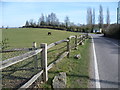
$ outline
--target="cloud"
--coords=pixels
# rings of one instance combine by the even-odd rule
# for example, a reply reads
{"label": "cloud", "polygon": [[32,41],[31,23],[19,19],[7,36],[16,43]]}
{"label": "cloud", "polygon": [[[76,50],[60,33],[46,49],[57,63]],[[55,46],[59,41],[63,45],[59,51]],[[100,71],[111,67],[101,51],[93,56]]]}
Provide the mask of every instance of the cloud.
{"label": "cloud", "polygon": [[85,1],[81,0],[0,0],[3,2],[118,2],[120,0],[83,0]]}

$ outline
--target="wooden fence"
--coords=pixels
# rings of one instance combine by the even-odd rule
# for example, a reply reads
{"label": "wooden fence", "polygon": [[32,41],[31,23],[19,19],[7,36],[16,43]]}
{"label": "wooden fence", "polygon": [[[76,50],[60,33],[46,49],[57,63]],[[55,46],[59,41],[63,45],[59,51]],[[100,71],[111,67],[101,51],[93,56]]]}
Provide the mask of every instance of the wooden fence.
{"label": "wooden fence", "polygon": [[[84,35],[79,35],[81,36],[74,35],[76,36],[70,36],[69,38],[55,42],[56,43],[52,43],[47,46],[47,44],[45,43],[40,44],[40,46],[41,48],[36,50],[36,49],[33,51],[28,52],[19,56],[18,56],[11,58],[8,59],[3,61],[0,61],[0,70],[1,70],[17,63],[25,60],[38,54],[39,53],[41,53],[41,68],[42,68],[40,72],[35,75],[26,83],[19,88],[19,89],[23,88],[27,88],[31,85],[41,76],[42,76],[42,81],[45,82],[48,80],[48,70],[52,68],[52,67],[66,56],[69,58],[71,49],[70,42],[71,38],[75,38],[74,48],[77,49],[77,46],[83,43],[83,41],[89,36],[86,34]],[[55,61],[48,66],[47,63],[47,50],[61,43],[62,43],[65,42],[67,43],[67,50]]]}
{"label": "wooden fence", "polygon": [[0,51],[0,53],[6,53],[10,52],[23,51],[32,51],[34,49],[32,48],[17,48],[13,49],[5,50]]}

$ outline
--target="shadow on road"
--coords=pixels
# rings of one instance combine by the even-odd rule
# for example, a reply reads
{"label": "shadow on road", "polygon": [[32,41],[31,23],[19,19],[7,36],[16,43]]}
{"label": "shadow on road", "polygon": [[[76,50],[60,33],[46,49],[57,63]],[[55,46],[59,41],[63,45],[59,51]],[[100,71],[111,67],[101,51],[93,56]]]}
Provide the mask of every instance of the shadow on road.
{"label": "shadow on road", "polygon": [[[120,85],[120,82],[116,82],[105,80],[99,80],[100,83],[103,83],[115,85]],[[90,80],[95,82],[99,81],[97,80],[92,78]]]}

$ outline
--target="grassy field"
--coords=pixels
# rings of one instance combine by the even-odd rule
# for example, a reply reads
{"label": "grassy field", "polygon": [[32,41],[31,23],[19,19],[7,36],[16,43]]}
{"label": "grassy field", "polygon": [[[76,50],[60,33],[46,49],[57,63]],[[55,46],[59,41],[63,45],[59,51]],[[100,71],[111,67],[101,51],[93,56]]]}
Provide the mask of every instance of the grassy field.
{"label": "grassy field", "polygon": [[[62,40],[70,36],[71,35],[80,35],[77,33],[69,32],[57,30],[48,29],[32,28],[19,28],[15,29],[3,29],[2,32],[2,39],[4,40],[6,38],[8,39],[8,43],[9,47],[5,49],[20,48],[28,48],[32,47],[32,43],[35,42],[37,43],[37,47],[41,47],[40,46],[41,43],[45,43],[49,44],[57,41]],[[22,51],[23,52],[17,52],[7,53],[3,54],[3,60],[10,58],[17,55],[20,55],[22,53],[26,53]],[[52,35],[47,35],[49,31],[50,33],[51,31]]]}
{"label": "grassy field", "polygon": [[[41,43],[47,43],[49,44],[57,41],[62,40],[70,36],[71,35],[78,35],[76,34],[80,35],[78,33],[63,31],[57,30],[47,29],[31,28],[19,28],[17,29],[3,29],[2,32],[2,39],[5,40],[3,39],[8,38],[8,40],[10,48],[14,48],[17,47],[15,48],[23,47],[21,48],[26,47],[31,47],[33,42],[35,42],[33,41],[37,42],[38,47],[40,44]],[[46,34],[50,31],[52,34],[51,36]]]}
{"label": "grassy field", "polygon": [[[65,58],[53,68],[49,71],[49,79],[47,83],[41,85],[37,84],[39,85],[36,87],[43,88],[52,88],[51,84],[52,82],[53,77],[59,73],[57,72],[59,72],[63,71],[67,73],[67,87],[70,88],[87,88],[89,76],[88,74],[89,62],[89,56],[88,52],[89,44],[89,40],[87,40],[84,46],[79,46],[78,50],[72,50],[70,56],[70,58]],[[37,42],[38,47],[40,43],[47,43],[49,44],[57,41],[62,40],[70,36],[71,35],[81,35],[78,33],[70,32],[54,30],[50,29],[29,28],[19,28],[17,29],[3,29],[2,31],[3,37],[2,35],[3,39],[8,38],[10,48],[19,48],[30,47],[32,46],[32,42]],[[40,70],[41,65],[40,60],[40,54],[38,54],[37,57],[38,70],[34,69],[35,65],[35,62],[34,57],[31,58],[16,64],[12,66],[7,68],[2,71],[3,85],[4,88],[10,88],[14,87],[19,88],[22,82],[23,83],[24,83],[36,73]],[[66,43],[62,43],[62,44],[56,46],[48,50],[48,64],[49,64],[55,60],[60,56],[62,52],[66,51]],[[74,55],[76,54],[81,54],[82,58],[79,60],[74,59]],[[47,32],[50,32],[48,31],[52,32],[52,35],[50,36],[47,35]]]}

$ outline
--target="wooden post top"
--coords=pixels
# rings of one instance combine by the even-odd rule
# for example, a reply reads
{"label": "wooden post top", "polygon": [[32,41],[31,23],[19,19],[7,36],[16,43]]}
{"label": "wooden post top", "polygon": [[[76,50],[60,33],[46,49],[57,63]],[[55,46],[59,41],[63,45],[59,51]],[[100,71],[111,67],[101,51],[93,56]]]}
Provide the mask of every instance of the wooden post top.
{"label": "wooden post top", "polygon": [[41,48],[43,48],[47,47],[47,43],[42,43],[40,44]]}
{"label": "wooden post top", "polygon": [[37,48],[37,43],[35,42],[33,42],[33,47],[36,48]]}

